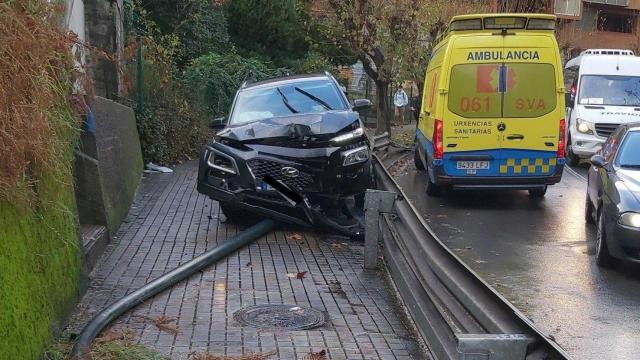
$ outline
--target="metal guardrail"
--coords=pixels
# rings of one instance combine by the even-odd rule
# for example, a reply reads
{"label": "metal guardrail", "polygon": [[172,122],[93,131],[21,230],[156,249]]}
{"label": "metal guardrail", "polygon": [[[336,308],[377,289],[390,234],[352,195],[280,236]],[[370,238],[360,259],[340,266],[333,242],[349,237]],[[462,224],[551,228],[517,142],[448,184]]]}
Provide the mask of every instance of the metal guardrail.
{"label": "metal guardrail", "polygon": [[376,134],[373,138],[374,141],[373,145],[372,150],[377,153],[387,151],[391,144],[390,134],[388,132],[384,132],[384,133],[377,135]]}
{"label": "metal guardrail", "polygon": [[501,360],[568,359],[566,352],[556,343],[536,328],[534,324],[482,279],[443,244],[424,221],[377,157],[374,158],[374,170],[379,190],[369,191],[365,201],[366,216],[365,267],[376,267],[378,258],[378,240],[382,239],[385,258],[392,278],[408,311],[433,355],[438,359],[479,360]]}

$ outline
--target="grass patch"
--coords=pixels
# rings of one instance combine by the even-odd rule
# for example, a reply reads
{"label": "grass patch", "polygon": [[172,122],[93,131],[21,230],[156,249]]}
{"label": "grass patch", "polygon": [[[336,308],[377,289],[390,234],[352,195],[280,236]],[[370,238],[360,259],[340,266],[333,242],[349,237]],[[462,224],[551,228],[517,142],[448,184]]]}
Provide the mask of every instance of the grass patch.
{"label": "grass patch", "polygon": [[[170,358],[135,342],[135,336],[129,328],[117,329],[112,328],[104,332],[101,336],[94,340],[91,350],[91,360],[170,360]],[[60,342],[50,347],[44,354],[42,360],[70,360],[70,357],[74,343],[65,336]]]}

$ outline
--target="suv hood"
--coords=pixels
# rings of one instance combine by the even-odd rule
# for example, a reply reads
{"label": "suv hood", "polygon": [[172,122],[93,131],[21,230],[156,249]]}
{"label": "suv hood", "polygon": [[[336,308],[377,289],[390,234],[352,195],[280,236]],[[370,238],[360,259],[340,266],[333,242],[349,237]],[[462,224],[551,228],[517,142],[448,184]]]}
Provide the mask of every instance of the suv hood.
{"label": "suv hood", "polygon": [[617,169],[616,173],[618,177],[624,184],[624,185],[638,202],[640,205],[640,170],[632,169]]}
{"label": "suv hood", "polygon": [[636,122],[640,121],[640,111],[634,110],[634,107],[628,106],[617,106],[595,105],[576,105],[577,117],[593,123],[612,123],[616,124],[625,123]]}
{"label": "suv hood", "polygon": [[315,140],[315,138],[321,138],[325,140],[322,135],[332,135],[337,133],[351,125],[359,119],[358,113],[348,110],[343,111],[331,111],[318,114],[293,114],[289,116],[275,117],[242,125],[230,126],[218,133],[218,136],[232,140],[247,143],[273,138],[287,138],[298,141],[303,140]]}

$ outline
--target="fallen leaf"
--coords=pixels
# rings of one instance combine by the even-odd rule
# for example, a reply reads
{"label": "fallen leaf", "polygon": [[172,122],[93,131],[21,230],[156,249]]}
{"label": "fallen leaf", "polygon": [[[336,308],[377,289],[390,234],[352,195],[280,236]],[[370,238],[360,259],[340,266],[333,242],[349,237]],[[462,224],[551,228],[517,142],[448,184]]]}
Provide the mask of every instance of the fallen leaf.
{"label": "fallen leaf", "polygon": [[304,279],[307,272],[308,271],[303,271],[301,272],[293,273],[289,273],[286,275],[290,278],[300,279]]}
{"label": "fallen leaf", "polygon": [[156,317],[146,316],[139,316],[139,317],[152,321],[157,328],[163,331],[174,334],[179,334],[179,329],[176,324],[171,324],[178,319],[175,317],[169,317],[164,314],[161,315]]}
{"label": "fallen leaf", "polygon": [[110,329],[105,332],[99,337],[94,340],[98,343],[103,343],[117,341],[128,341],[133,339],[134,335],[133,330],[126,328],[122,329]]}
{"label": "fallen leaf", "polygon": [[246,265],[246,267],[251,267],[252,265],[251,261],[250,263],[249,261]]}
{"label": "fallen leaf", "polygon": [[189,360],[265,360],[272,356],[276,354],[275,350],[274,352],[264,353],[250,353],[246,355],[238,356],[219,356],[208,353],[198,353],[194,352],[189,354],[188,357]]}
{"label": "fallen leaf", "polygon": [[306,360],[326,360],[327,358],[326,354],[326,350],[322,350],[316,353],[312,352],[303,358]]}
{"label": "fallen leaf", "polygon": [[287,235],[287,240],[297,241],[301,241],[303,239],[302,235],[297,233],[294,233],[288,236]]}
{"label": "fallen leaf", "polygon": [[342,244],[338,243],[333,243],[332,242],[331,247],[338,250],[342,249]]}

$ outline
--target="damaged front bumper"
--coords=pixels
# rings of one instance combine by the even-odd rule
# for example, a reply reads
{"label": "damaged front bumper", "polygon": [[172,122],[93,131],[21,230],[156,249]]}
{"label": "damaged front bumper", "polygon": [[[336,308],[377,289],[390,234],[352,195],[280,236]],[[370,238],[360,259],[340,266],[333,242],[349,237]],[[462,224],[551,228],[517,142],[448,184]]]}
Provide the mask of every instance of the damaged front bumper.
{"label": "damaged front bumper", "polygon": [[[290,148],[274,146],[252,145],[241,149],[217,142],[211,142],[204,147],[200,156],[197,191],[223,203],[228,203],[253,213],[296,225],[328,228],[348,236],[360,236],[362,231],[359,223],[346,224],[338,218],[344,215],[345,198],[364,192],[372,184],[371,159],[367,141],[362,141],[339,147],[309,148]],[[263,180],[267,177],[274,179],[299,196],[304,201],[293,201]],[[362,149],[366,149],[367,158],[354,164],[344,166],[345,158]]]}

